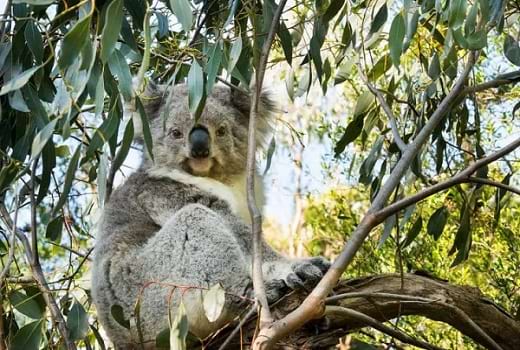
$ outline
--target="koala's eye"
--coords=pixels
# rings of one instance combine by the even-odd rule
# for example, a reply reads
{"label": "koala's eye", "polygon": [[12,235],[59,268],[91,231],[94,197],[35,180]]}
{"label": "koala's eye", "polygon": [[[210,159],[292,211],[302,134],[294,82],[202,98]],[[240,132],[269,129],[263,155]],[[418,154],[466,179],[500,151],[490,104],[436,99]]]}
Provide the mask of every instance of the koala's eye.
{"label": "koala's eye", "polygon": [[224,136],[226,134],[226,130],[225,126],[221,126],[221,128],[220,126],[216,133],[217,136]]}
{"label": "koala's eye", "polygon": [[174,129],[170,131],[170,136],[171,134],[174,138],[178,139],[182,138],[183,134],[182,133],[179,129]]}

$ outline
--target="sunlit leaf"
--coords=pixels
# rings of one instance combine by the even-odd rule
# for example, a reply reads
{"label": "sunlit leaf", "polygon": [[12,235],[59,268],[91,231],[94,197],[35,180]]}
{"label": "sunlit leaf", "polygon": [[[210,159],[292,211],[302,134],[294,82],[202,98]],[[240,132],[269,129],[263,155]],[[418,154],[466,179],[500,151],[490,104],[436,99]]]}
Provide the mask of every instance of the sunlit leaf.
{"label": "sunlit leaf", "polygon": [[[186,312],[185,307],[182,300],[179,305],[174,312],[174,310],[170,310],[170,348],[178,350],[186,350],[186,338],[188,334],[189,329],[188,320]],[[173,318],[172,315],[173,311],[174,313]]]}
{"label": "sunlit leaf", "polygon": [[172,9],[179,22],[182,24],[184,31],[189,32],[191,29],[193,20],[193,16],[189,0],[169,0]]}
{"label": "sunlit leaf", "polygon": [[203,292],[203,306],[205,314],[207,318],[210,322],[214,322],[218,319],[222,312],[224,308],[225,302],[225,292],[219,284],[216,284],[208,290]]}
{"label": "sunlit leaf", "polygon": [[22,73],[12,77],[9,81],[5,82],[0,90],[0,96],[4,95],[12,91],[17,90],[24,86],[35,73],[37,71],[42,67],[40,66],[36,66],[22,72]]}
{"label": "sunlit leaf", "polygon": [[205,89],[204,75],[201,67],[196,60],[194,60],[189,71],[188,76],[188,96],[189,108],[191,113],[196,121],[200,117],[205,101],[206,94]]}

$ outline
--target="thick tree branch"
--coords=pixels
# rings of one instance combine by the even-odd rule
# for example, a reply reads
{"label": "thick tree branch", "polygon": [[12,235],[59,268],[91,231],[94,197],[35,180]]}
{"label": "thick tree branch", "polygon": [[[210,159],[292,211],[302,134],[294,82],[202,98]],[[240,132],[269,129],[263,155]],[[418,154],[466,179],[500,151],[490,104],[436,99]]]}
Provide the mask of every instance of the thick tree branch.
{"label": "thick tree branch", "polygon": [[387,326],[375,319],[362,313],[352,309],[340,306],[326,306],[325,315],[326,316],[355,319],[371,327],[395,338],[405,343],[413,345],[422,348],[432,350],[443,350],[443,348],[438,347],[423,341],[414,338],[399,330]]}
{"label": "thick tree branch", "polygon": [[264,43],[255,73],[255,83],[251,100],[251,107],[249,119],[248,140],[247,165],[247,198],[248,206],[252,221],[253,253],[253,284],[256,298],[261,308],[260,313],[260,323],[261,327],[265,325],[273,320],[268,305],[263,278],[262,265],[262,218],[261,213],[257,206],[255,196],[256,148],[256,121],[259,109],[260,97],[268,58],[272,43],[285,5],[287,0],[281,0],[274,14],[268,35]]}
{"label": "thick tree branch", "polygon": [[[348,308],[379,322],[386,322],[399,316],[416,315],[449,324],[478,343],[489,348],[501,348],[505,350],[517,350],[520,337],[520,323],[483,295],[477,288],[466,286],[457,286],[444,281],[412,274],[405,274],[402,280],[400,274],[387,274],[342,281],[333,290],[337,294],[327,298],[327,304]],[[336,313],[289,334],[280,344],[290,348],[295,348],[303,350],[328,348],[338,344],[338,338],[364,327],[374,327],[373,323],[356,315]],[[291,313],[306,296],[292,293],[272,307],[273,314],[279,318]],[[255,331],[255,321],[254,319],[244,325],[242,342],[246,343],[252,338]],[[228,348],[238,348],[241,340],[235,337]],[[209,344],[208,350],[217,349],[217,344]],[[226,336],[226,331],[222,331],[222,339]]]}
{"label": "thick tree branch", "polygon": [[281,320],[277,321],[268,327],[261,330],[258,337],[263,340],[262,349],[269,349],[279,340],[297,329],[310,320],[321,316],[324,310],[324,298],[328,295],[352,260],[370,232],[378,223],[374,214],[382,209],[386,204],[391,194],[399,184],[413,160],[442,119],[462,92],[468,76],[474,65],[477,57],[476,53],[470,52],[468,61],[462,73],[456,81],[450,93],[444,98],[428,121],[409,145],[392,171],[388,179],[382,186],[367,213],[355,230],[339,255],[329,270],[312,292],[297,309],[287,315]]}

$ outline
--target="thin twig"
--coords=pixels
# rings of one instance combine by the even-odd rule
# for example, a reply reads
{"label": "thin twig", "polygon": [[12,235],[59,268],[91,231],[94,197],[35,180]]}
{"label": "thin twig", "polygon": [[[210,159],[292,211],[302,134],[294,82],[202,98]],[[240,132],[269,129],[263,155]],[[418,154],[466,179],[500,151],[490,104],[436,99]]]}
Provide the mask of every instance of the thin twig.
{"label": "thin twig", "polygon": [[389,205],[373,214],[373,221],[378,224],[385,220],[388,216],[392,215],[407,207],[420,201],[432,195],[442,191],[458,184],[465,183],[480,183],[502,188],[517,194],[520,194],[519,190],[513,187],[490,180],[470,176],[479,169],[495,161],[513,151],[520,146],[520,137],[506,146],[484,158],[480,159],[473,163],[465,169],[447,180],[426,188],[415,194],[404,198]]}
{"label": "thin twig", "polygon": [[261,213],[256,204],[254,184],[255,184],[255,165],[256,143],[256,121],[258,113],[261,91],[268,58],[272,43],[285,5],[287,0],[281,0],[274,14],[268,35],[264,43],[255,74],[255,85],[251,99],[251,107],[249,119],[248,138],[247,169],[247,198],[248,206],[252,221],[253,253],[253,284],[256,298],[261,308],[260,313],[260,322],[261,328],[273,320],[267,300],[263,278],[262,263],[262,218]]}
{"label": "thin twig", "polygon": [[378,90],[375,86],[371,84],[369,80],[365,74],[363,69],[358,62],[358,70],[360,76],[371,92],[376,98],[383,109],[389,120],[391,130],[394,140],[401,152],[405,151],[407,147],[406,143],[402,139],[399,133],[397,124],[396,119],[390,107],[384,97],[381,91]]}
{"label": "thin twig", "polygon": [[353,318],[359,320],[365,324],[370,326],[403,342],[409,344],[422,348],[432,350],[443,350],[443,348],[433,345],[418,339],[412,337],[401,331],[387,326],[373,318],[360,312],[345,307],[337,306],[327,306],[325,312],[326,315],[332,315],[343,316]]}
{"label": "thin twig", "polygon": [[240,319],[239,323],[237,325],[234,329],[228,336],[224,342],[221,345],[218,350],[223,350],[228,346],[231,341],[242,328],[245,323],[253,316],[256,314],[257,310],[257,303],[254,303],[244,317]]}
{"label": "thin twig", "polygon": [[[33,160],[31,172],[30,196],[31,210],[31,234],[32,254],[33,264],[39,264],[38,240],[37,231],[37,209],[35,193],[35,188],[37,183],[36,178],[36,171],[38,166],[39,156]],[[16,227],[13,228],[15,231]],[[18,205],[18,203],[15,204]]]}
{"label": "thin twig", "polygon": [[467,87],[462,91],[462,95],[478,92],[494,88],[501,87],[499,86],[515,83],[520,81],[520,70],[510,72],[499,75],[495,79],[476,85]]}

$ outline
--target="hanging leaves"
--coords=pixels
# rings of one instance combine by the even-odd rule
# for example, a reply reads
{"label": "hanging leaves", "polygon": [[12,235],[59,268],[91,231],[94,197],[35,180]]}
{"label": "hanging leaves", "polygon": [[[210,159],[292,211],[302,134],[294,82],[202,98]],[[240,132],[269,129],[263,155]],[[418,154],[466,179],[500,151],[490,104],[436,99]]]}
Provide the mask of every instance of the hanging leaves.
{"label": "hanging leaves", "polygon": [[101,42],[100,57],[103,63],[106,63],[114,50],[121,29],[123,16],[123,0],[113,0],[109,5],[107,9],[105,14],[105,18],[103,30],[101,36]]}
{"label": "hanging leaves", "polygon": [[399,67],[400,63],[400,59],[403,49],[403,42],[405,35],[405,21],[402,13],[400,11],[394,18],[392,22],[389,34],[389,44],[390,56],[395,67]]}

